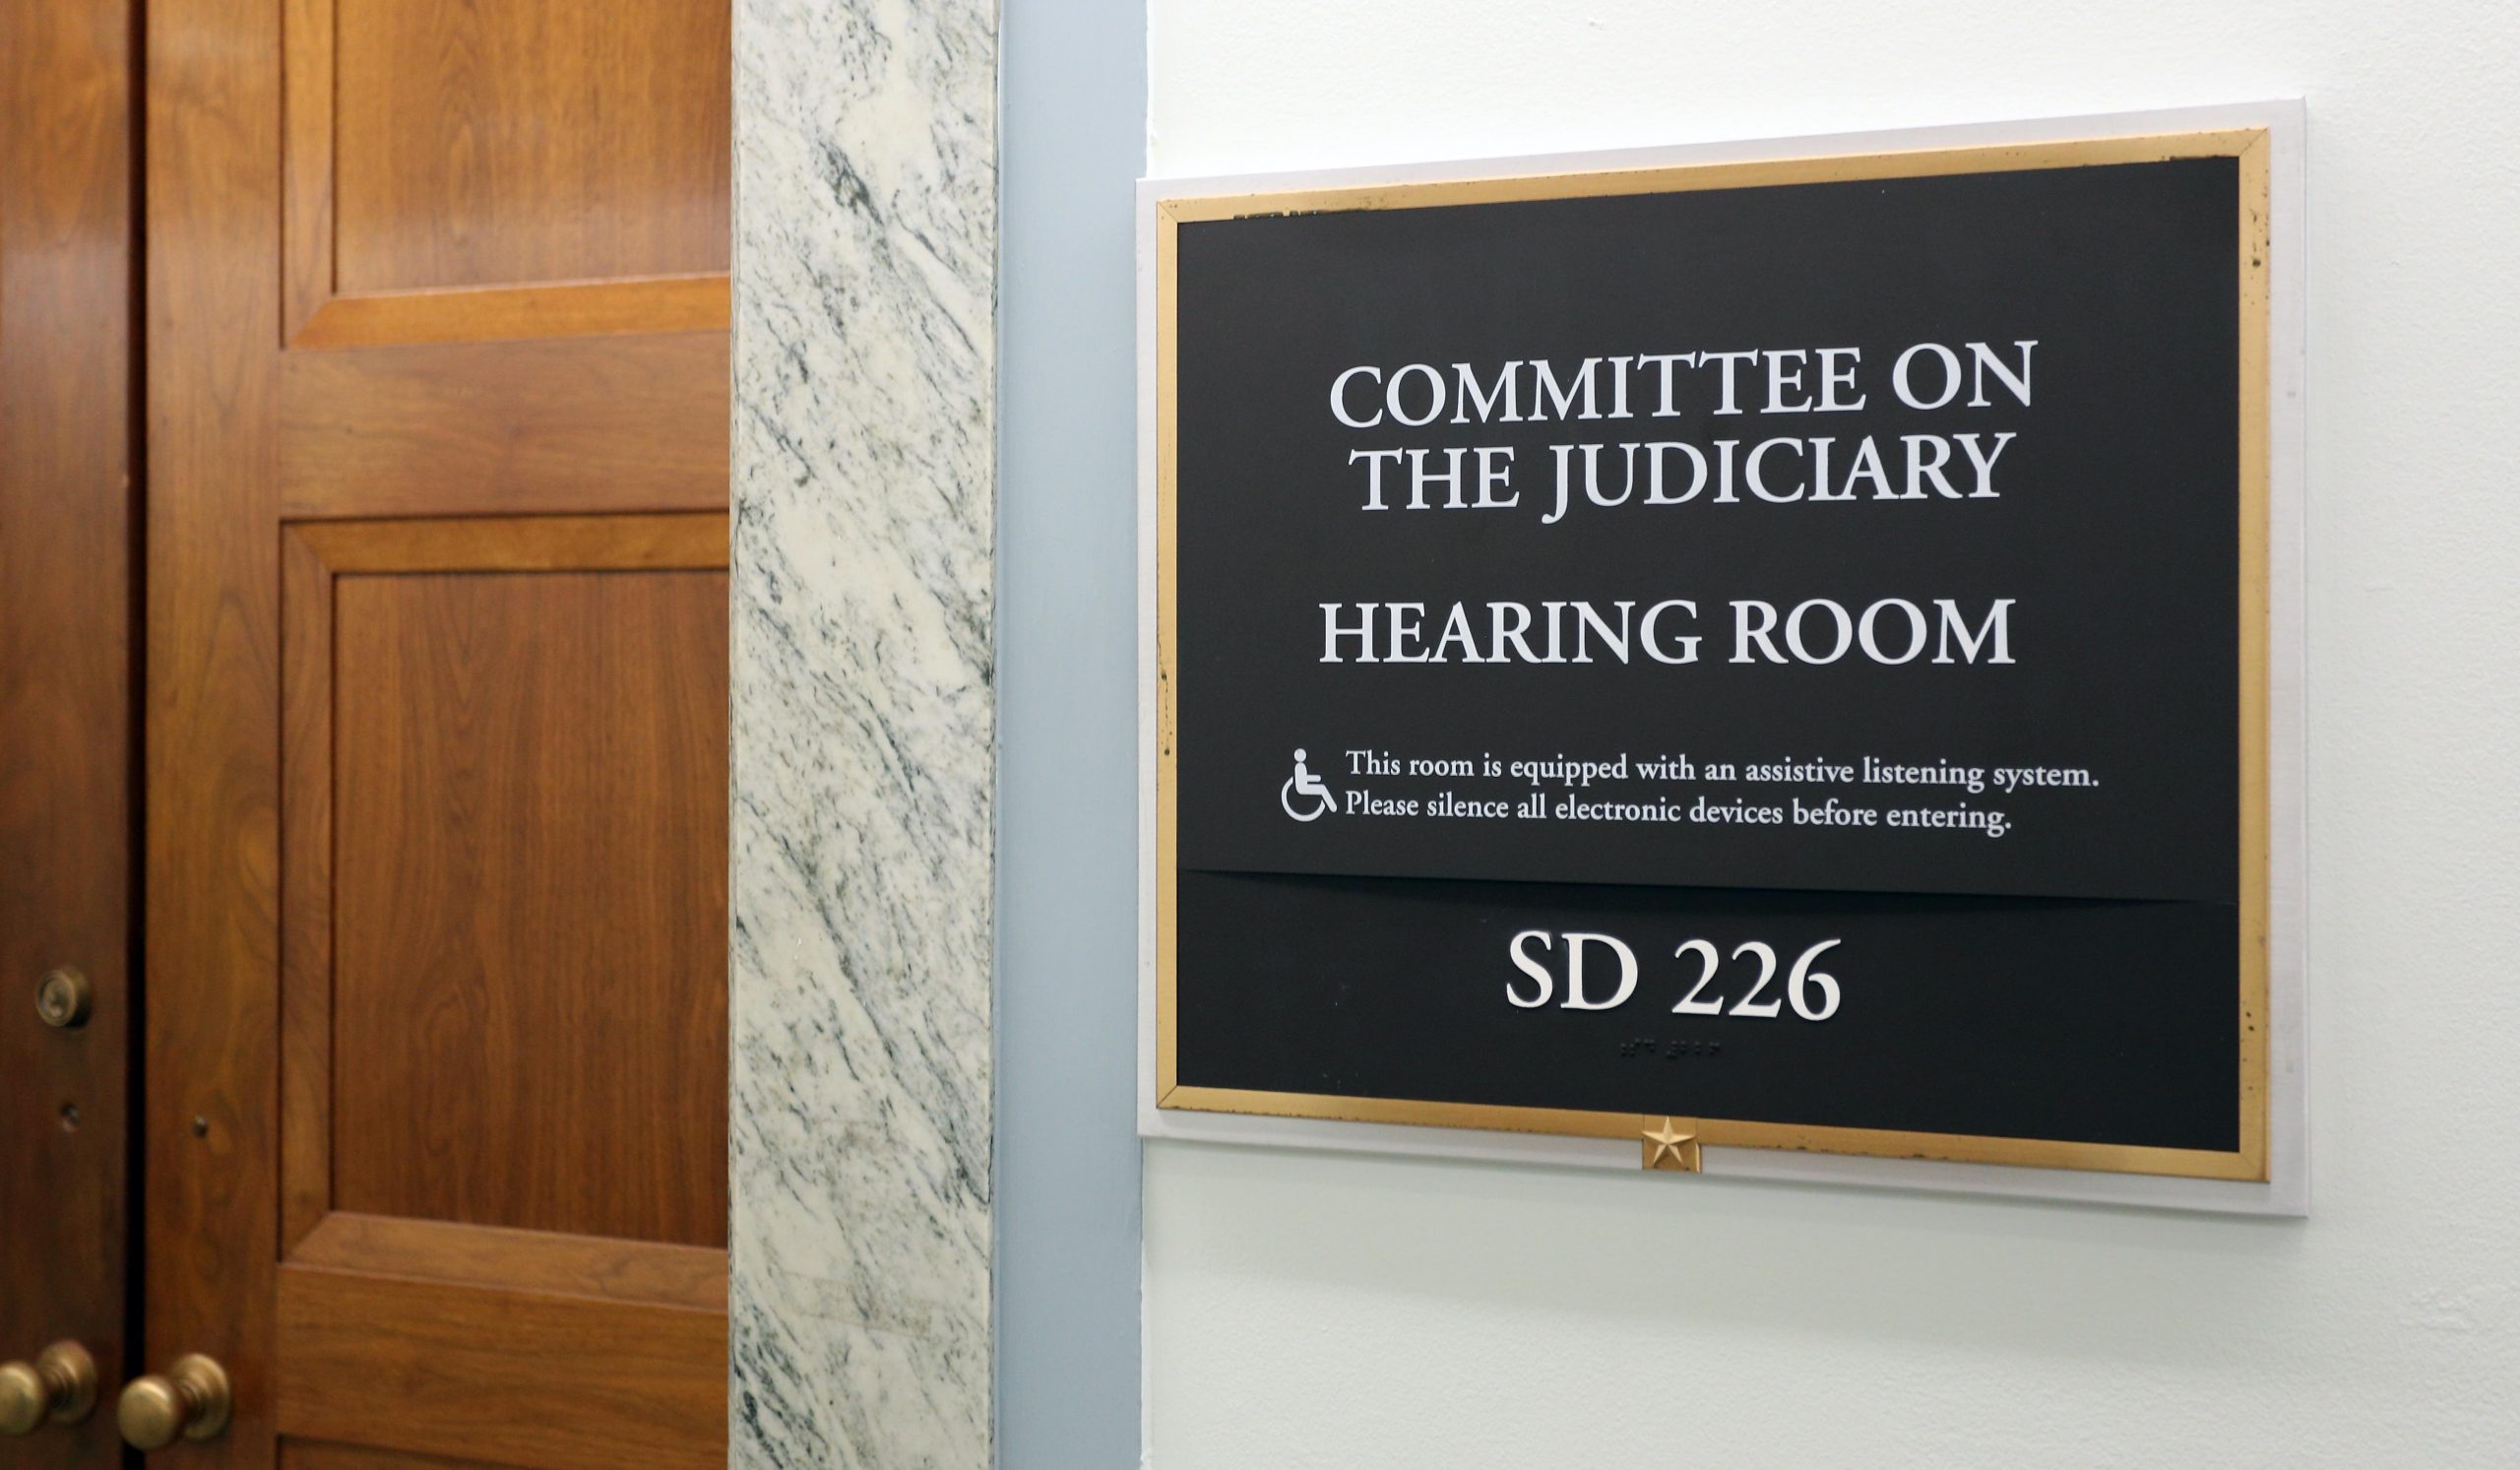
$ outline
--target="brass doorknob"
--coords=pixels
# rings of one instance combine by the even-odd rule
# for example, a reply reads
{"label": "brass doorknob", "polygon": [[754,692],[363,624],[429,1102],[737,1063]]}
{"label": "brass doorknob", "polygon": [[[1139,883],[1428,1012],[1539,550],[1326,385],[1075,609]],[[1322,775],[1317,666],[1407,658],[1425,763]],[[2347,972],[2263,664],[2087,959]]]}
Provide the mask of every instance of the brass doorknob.
{"label": "brass doorknob", "polygon": [[47,1346],[32,1364],[17,1360],[0,1365],[0,1435],[21,1436],[31,1434],[47,1422],[66,1425],[83,1421],[94,1409],[97,1394],[97,1376],[93,1357],[77,1342],[61,1341]]}
{"label": "brass doorknob", "polygon": [[129,1445],[146,1451],[163,1448],[181,1438],[204,1440],[217,1437],[229,1423],[232,1390],[226,1374],[214,1359],[196,1354],[178,1358],[163,1375],[152,1374],[138,1378],[124,1388],[118,1401],[116,1419],[122,1437]]}

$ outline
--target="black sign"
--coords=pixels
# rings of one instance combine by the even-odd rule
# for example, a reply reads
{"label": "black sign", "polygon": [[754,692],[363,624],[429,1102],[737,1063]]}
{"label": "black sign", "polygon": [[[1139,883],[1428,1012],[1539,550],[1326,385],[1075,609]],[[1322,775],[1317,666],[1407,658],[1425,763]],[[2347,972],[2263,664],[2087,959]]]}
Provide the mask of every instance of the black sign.
{"label": "black sign", "polygon": [[2262,1167],[2263,1038],[2263,884],[2247,650],[2262,645],[2263,462],[2248,431],[2264,304],[2262,138],[2239,134],[2014,151],[1175,202],[1164,206],[1162,773],[1164,1106],[1620,1132],[1644,1118],[1691,1118],[1705,1140],[2248,1177]]}

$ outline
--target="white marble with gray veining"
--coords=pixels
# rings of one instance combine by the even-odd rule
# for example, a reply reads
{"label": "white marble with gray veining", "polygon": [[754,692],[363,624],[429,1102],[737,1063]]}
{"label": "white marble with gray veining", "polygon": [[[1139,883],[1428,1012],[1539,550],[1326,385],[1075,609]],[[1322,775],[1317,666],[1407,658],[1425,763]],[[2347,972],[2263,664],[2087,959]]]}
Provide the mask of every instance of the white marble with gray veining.
{"label": "white marble with gray veining", "polygon": [[732,714],[731,1465],[737,1470],[978,1470],[991,1462],[991,891],[994,707],[992,603],[996,15],[992,0],[736,0]]}

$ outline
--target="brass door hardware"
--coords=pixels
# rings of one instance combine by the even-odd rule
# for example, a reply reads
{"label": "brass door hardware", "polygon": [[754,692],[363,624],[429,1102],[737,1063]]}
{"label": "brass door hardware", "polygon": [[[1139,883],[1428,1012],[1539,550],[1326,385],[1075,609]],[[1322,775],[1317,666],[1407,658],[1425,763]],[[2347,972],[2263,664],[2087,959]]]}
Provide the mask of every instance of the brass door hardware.
{"label": "brass door hardware", "polygon": [[0,1365],[0,1434],[19,1437],[32,1433],[46,1423],[69,1425],[85,1420],[94,1409],[97,1395],[97,1375],[93,1357],[77,1342],[61,1341],[47,1346],[32,1364],[17,1360]]}
{"label": "brass door hardware", "polygon": [[162,1448],[181,1438],[203,1441],[217,1437],[229,1423],[232,1390],[226,1373],[215,1360],[195,1353],[176,1359],[163,1375],[147,1374],[123,1388],[115,1413],[120,1433],[127,1443],[145,1451]]}
{"label": "brass door hardware", "polygon": [[47,1025],[56,1029],[73,1030],[84,1026],[91,1014],[93,1003],[93,989],[85,974],[73,967],[63,966],[49,971],[40,979],[36,992],[36,1010],[39,1018]]}

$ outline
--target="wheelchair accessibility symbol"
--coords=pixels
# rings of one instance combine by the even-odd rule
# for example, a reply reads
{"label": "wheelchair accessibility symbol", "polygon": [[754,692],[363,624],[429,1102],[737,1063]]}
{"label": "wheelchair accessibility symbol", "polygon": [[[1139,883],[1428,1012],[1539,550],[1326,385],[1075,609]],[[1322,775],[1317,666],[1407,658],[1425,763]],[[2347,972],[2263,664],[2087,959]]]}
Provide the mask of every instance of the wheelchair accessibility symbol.
{"label": "wheelchair accessibility symbol", "polygon": [[[1281,797],[1282,807],[1290,817],[1299,822],[1309,822],[1335,809],[1336,800],[1327,784],[1308,770],[1306,751],[1299,748],[1293,752],[1294,764],[1293,775],[1282,786]],[[1298,799],[1309,799],[1309,809],[1298,809]]]}

